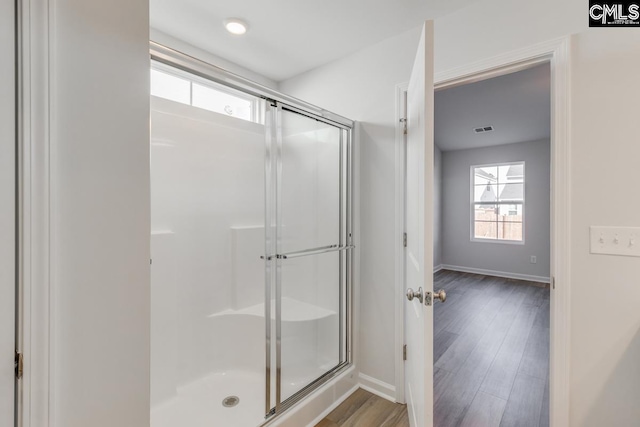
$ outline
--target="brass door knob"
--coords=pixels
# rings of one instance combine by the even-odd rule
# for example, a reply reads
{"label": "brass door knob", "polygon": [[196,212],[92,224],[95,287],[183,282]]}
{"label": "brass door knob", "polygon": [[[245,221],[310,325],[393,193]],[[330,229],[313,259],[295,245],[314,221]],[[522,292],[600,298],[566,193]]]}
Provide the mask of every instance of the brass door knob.
{"label": "brass door knob", "polygon": [[433,294],[433,298],[435,299],[439,299],[443,304],[446,300],[447,296],[445,291],[441,289],[437,292],[434,292]]}
{"label": "brass door knob", "polygon": [[423,301],[423,291],[421,287],[416,291],[415,292],[412,288],[408,288],[406,294],[408,300],[411,301],[415,298],[419,300],[421,304]]}

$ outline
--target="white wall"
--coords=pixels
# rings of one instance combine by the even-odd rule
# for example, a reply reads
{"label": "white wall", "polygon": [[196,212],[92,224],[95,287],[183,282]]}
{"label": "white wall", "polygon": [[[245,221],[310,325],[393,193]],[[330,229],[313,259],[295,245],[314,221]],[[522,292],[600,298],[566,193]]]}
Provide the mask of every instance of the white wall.
{"label": "white wall", "polygon": [[4,59],[0,61],[0,237],[0,297],[0,425],[5,426],[13,425],[14,401],[14,390],[15,308],[15,144],[15,92],[14,29],[15,10],[13,1],[3,0],[0,4],[0,57]]}
{"label": "white wall", "polygon": [[589,255],[589,225],[640,226],[640,201],[638,197],[640,145],[638,141],[638,112],[640,108],[640,86],[636,83],[640,64],[640,33],[626,29],[608,29],[603,33],[596,28],[572,38],[572,158],[571,185],[572,267],[571,412],[572,425],[590,427],[606,425],[628,427],[640,425],[640,295],[640,258]]}
{"label": "white wall", "polygon": [[[550,140],[542,140],[497,146],[444,152],[442,168],[443,174],[443,200],[442,257],[444,265],[488,270],[515,275],[534,276],[530,279],[547,280],[549,276],[550,260]],[[470,241],[470,167],[476,165],[512,162],[525,161],[524,245],[516,244]],[[529,263],[532,255],[537,257],[537,264]]]}
{"label": "white wall", "polygon": [[149,99],[148,2],[121,0],[102,2],[67,0],[50,3],[52,20],[51,120],[52,134],[51,162],[52,228],[51,266],[52,274],[52,386],[51,401],[52,425],[68,427],[140,427],[149,425],[149,314],[150,298],[149,273]]}
{"label": "white wall", "polygon": [[586,29],[588,25],[586,4],[580,0],[539,0],[534,2],[523,0],[480,0],[463,9],[435,20],[435,69],[436,73],[470,64],[480,60]]}
{"label": "white wall", "polygon": [[360,287],[360,323],[362,332],[359,337],[359,354],[365,355],[358,360],[360,371],[388,384],[394,384],[394,273],[394,239],[399,238],[394,232],[395,198],[394,166],[396,114],[395,105],[396,85],[407,81],[411,70],[420,32],[417,28],[363,50],[343,59],[281,83],[280,90],[294,96],[360,122],[360,212]]}
{"label": "white wall", "polygon": [[434,176],[434,217],[433,240],[433,252],[434,256],[433,263],[434,269],[438,268],[442,263],[442,249],[443,243],[442,239],[443,207],[442,203],[443,199],[442,188],[442,180],[443,176],[442,165],[443,152],[436,146],[434,146],[434,166],[433,170]]}

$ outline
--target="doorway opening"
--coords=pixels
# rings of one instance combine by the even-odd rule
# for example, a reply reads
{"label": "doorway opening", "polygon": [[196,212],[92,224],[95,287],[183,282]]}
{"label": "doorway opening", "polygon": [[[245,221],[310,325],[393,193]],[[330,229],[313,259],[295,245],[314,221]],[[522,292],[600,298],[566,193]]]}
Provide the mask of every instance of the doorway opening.
{"label": "doorway opening", "polygon": [[521,70],[435,91],[434,138],[434,289],[443,289],[448,296],[447,304],[434,305],[434,331],[433,352],[434,374],[434,426],[549,426],[549,385],[551,241],[550,201],[551,151],[551,82],[550,63],[544,62]]}

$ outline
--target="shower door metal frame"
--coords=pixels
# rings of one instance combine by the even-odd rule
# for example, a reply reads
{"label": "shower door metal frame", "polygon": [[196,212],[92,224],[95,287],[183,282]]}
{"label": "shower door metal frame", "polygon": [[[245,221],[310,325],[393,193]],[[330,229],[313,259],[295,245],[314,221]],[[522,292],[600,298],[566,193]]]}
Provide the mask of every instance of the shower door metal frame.
{"label": "shower door metal frame", "polygon": [[[340,159],[346,162],[345,191],[346,214],[343,222],[342,213],[340,223],[347,237],[344,245],[313,249],[313,254],[335,251],[345,252],[344,272],[341,271],[341,281],[344,276],[344,291],[345,301],[340,300],[340,359],[345,356],[338,365],[301,389],[283,402],[277,400],[275,409],[271,405],[271,350],[272,346],[271,323],[271,270],[279,260],[301,255],[300,253],[290,254],[275,254],[275,242],[270,238],[268,229],[274,226],[269,211],[274,206],[269,206],[270,194],[265,194],[266,211],[265,226],[265,252],[263,257],[265,262],[265,346],[266,354],[265,421],[262,426],[270,423],[321,386],[341,374],[353,364],[353,323],[354,233],[353,170],[354,160],[353,143],[354,121],[321,108],[249,80],[209,63],[152,41],[150,45],[150,59],[162,63],[265,100],[269,105],[275,104],[276,108],[282,108],[337,127],[341,129],[341,146],[346,143],[346,159]],[[278,142],[277,127],[270,121],[278,118],[269,116],[267,111],[266,124],[265,185],[268,192],[274,187],[275,171],[273,144]],[[276,370],[280,370],[280,364],[276,363]],[[346,336],[341,336],[344,328]]]}
{"label": "shower door metal frame", "polygon": [[[275,182],[276,202],[272,212],[267,212],[267,222],[274,225],[275,233],[268,236],[272,241],[271,251],[265,257],[265,263],[272,263],[270,267],[276,273],[269,278],[275,280],[276,372],[276,390],[275,406],[271,405],[270,387],[271,373],[270,354],[267,354],[267,375],[266,418],[269,420],[285,411],[341,372],[352,364],[352,294],[354,237],[353,232],[353,145],[352,141],[353,127],[340,124],[297,107],[280,101],[268,99],[270,110],[267,115],[272,121],[268,124],[267,169],[273,174],[269,179]],[[281,212],[280,183],[282,139],[281,130],[281,116],[283,110],[334,126],[340,130],[339,229],[339,240],[338,244],[285,253],[277,253],[279,239]],[[280,274],[282,261],[287,259],[332,252],[344,252],[345,258],[340,257],[339,278],[339,363],[285,400],[281,401],[281,337],[282,296]],[[265,304],[267,318],[271,318],[270,304]],[[269,342],[271,335],[268,331],[267,336]],[[267,282],[266,289],[272,288]]]}

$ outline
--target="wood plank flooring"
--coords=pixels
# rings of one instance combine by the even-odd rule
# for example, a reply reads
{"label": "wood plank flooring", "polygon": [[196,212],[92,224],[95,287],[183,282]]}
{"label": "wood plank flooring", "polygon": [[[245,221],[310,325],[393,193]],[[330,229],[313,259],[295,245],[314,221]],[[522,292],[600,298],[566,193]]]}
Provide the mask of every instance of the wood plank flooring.
{"label": "wood plank flooring", "polygon": [[[445,289],[448,295],[446,304],[434,304],[434,427],[549,427],[549,319],[550,295],[548,285],[538,283],[449,271],[439,271],[434,278],[434,289]],[[317,425],[323,427],[348,426],[379,427],[409,427],[406,406],[396,404],[359,389]]]}
{"label": "wood plank flooring", "polygon": [[378,427],[409,427],[409,422],[407,414],[406,406],[391,402],[362,389],[358,389],[315,427]]}
{"label": "wood plank flooring", "polygon": [[439,271],[434,278],[434,289],[444,289],[451,298],[447,303],[434,305],[434,427],[476,426],[491,427],[548,427],[548,387],[549,365],[549,308],[550,294],[548,285],[538,283],[449,271]]}

